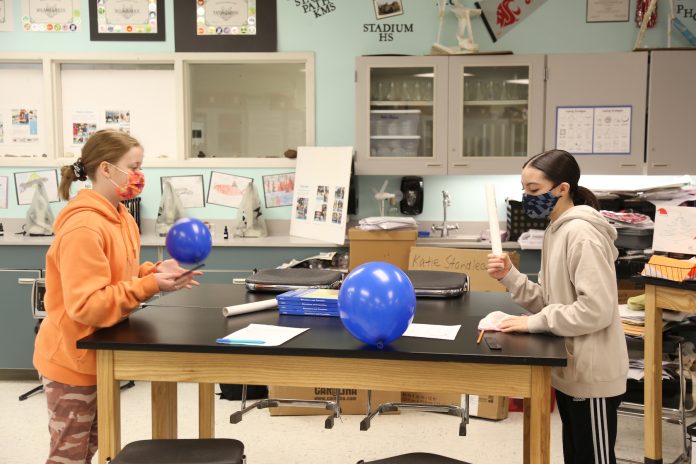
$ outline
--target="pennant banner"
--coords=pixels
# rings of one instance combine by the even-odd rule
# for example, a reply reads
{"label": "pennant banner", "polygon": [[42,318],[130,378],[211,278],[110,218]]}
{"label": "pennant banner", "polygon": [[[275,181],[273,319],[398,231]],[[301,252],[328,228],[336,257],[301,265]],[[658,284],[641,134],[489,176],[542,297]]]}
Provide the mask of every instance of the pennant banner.
{"label": "pennant banner", "polygon": [[482,0],[475,3],[476,7],[481,10],[484,23],[494,43],[512,29],[544,3],[547,0]]}

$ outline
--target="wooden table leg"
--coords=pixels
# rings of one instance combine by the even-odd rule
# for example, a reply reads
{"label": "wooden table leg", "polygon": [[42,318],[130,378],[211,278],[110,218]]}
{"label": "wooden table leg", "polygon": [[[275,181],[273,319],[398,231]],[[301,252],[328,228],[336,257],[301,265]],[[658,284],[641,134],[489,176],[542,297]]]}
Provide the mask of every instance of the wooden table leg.
{"label": "wooden table leg", "polygon": [[531,409],[531,402],[530,398],[523,398],[523,464],[530,464],[530,431]]}
{"label": "wooden table leg", "polygon": [[98,426],[98,456],[100,464],[105,464],[107,460],[115,458],[120,451],[120,393],[119,382],[114,379],[113,351],[96,350],[97,364],[97,404]]}
{"label": "wooden table leg", "polygon": [[214,388],[215,384],[207,383],[199,383],[199,438],[214,438],[215,434],[214,426],[215,422],[214,399]]}
{"label": "wooden table leg", "polygon": [[662,463],[662,425],[661,421],[662,411],[662,309],[656,306],[656,286],[646,285],[645,312],[644,389],[644,403],[645,407],[644,416],[645,463],[655,464]]}
{"label": "wooden table leg", "polygon": [[529,448],[530,464],[550,464],[550,401],[549,397],[550,393],[550,367],[540,366],[531,366],[531,388],[529,430]]}
{"label": "wooden table leg", "polygon": [[177,439],[177,382],[163,382],[151,381],[151,388],[152,416],[152,439]]}

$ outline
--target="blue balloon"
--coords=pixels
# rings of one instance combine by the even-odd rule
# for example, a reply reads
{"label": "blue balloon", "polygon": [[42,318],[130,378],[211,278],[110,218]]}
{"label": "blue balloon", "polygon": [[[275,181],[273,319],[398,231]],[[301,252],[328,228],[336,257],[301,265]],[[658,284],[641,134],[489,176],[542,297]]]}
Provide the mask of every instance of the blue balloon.
{"label": "blue balloon", "polygon": [[338,294],[338,304],[340,316],[344,326],[353,336],[367,344],[381,348],[398,338],[407,330],[415,315],[416,299],[414,287],[405,273],[395,266],[384,262],[370,262],[356,267],[345,279]]}
{"label": "blue balloon", "polygon": [[190,264],[195,264],[201,262],[209,255],[212,245],[212,238],[209,229],[204,223],[197,219],[191,218],[181,218],[169,229],[165,242],[167,250],[172,257],[181,263]]}

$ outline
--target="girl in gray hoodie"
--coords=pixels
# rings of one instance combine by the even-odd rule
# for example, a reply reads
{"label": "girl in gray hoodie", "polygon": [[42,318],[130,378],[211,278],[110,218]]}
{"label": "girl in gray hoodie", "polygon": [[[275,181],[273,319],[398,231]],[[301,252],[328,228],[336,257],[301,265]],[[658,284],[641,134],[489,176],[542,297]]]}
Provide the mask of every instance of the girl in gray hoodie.
{"label": "girl in gray hoodie", "polygon": [[557,403],[563,426],[564,464],[616,463],[614,450],[617,427],[617,409],[625,392],[628,367],[627,347],[618,312],[616,279],[614,263],[618,255],[614,243],[616,231],[597,210],[599,205],[595,196],[587,189],[579,186],[580,169],[572,155],[562,150],[552,150],[534,156],[525,163],[522,170],[523,204],[526,213],[533,218],[551,218],[544,235],[538,284],[532,282],[512,265],[508,256],[488,255],[488,273],[505,285],[515,301],[534,314],[506,317],[498,327],[504,332],[552,333],[565,338],[568,359],[567,366],[552,370],[552,385],[557,391]]}

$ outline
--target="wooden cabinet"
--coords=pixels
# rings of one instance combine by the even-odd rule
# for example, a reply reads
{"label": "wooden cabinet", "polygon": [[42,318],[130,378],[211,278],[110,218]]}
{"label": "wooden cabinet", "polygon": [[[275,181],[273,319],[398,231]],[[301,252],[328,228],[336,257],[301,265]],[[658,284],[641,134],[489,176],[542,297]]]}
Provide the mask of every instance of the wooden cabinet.
{"label": "wooden cabinet", "polygon": [[356,63],[356,134],[357,174],[392,175],[495,174],[518,173],[525,158],[540,151],[543,145],[544,55],[517,56],[516,55],[454,57],[436,56],[410,57],[358,57]]}
{"label": "wooden cabinet", "polygon": [[643,52],[629,52],[625,53],[571,54],[547,55],[545,149],[562,148],[574,154],[580,165],[583,174],[643,174],[648,66],[648,54]]}
{"label": "wooden cabinet", "polygon": [[650,52],[650,75],[648,93],[647,146],[647,174],[679,175],[684,174],[696,175],[696,149],[694,145],[694,119],[693,112],[696,105],[696,50],[661,50]]}

